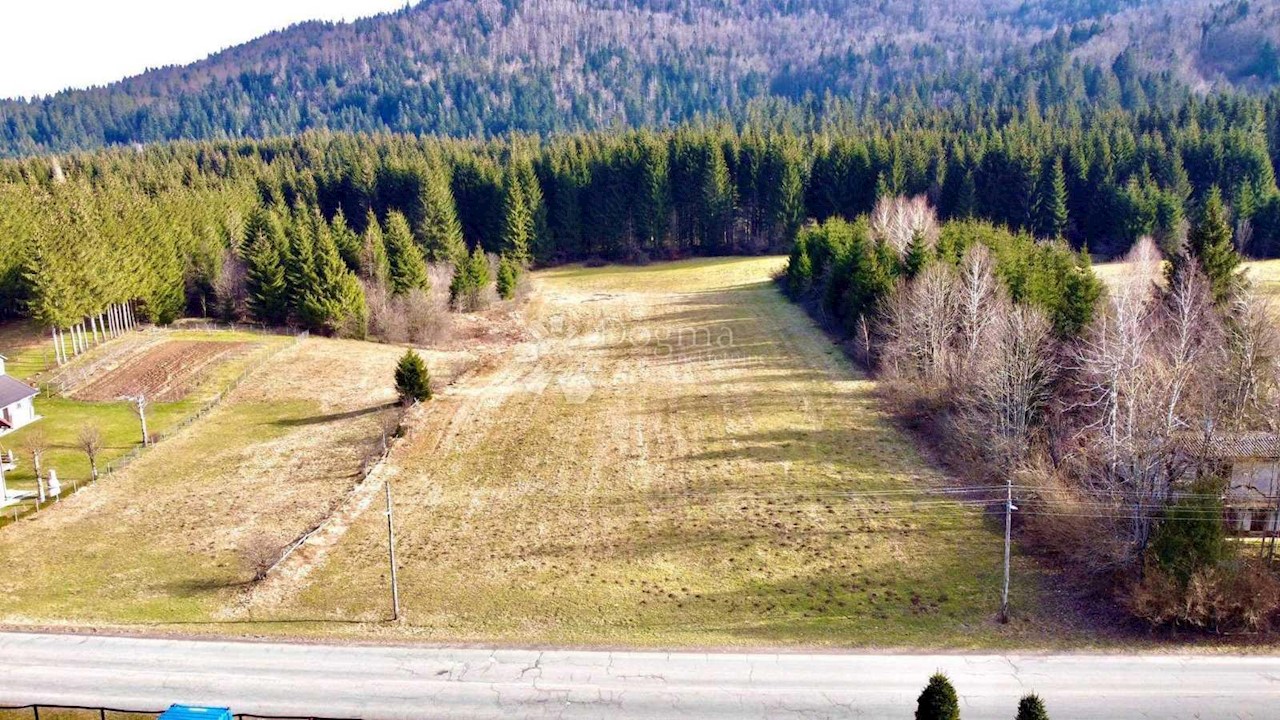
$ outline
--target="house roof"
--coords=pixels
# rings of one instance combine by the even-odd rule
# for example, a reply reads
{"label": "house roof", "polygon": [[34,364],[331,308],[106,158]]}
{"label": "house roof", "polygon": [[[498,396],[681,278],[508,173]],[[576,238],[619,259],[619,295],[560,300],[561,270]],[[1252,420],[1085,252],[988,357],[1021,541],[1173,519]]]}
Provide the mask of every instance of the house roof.
{"label": "house roof", "polygon": [[35,396],[39,393],[37,390],[7,375],[0,375],[0,407],[4,407]]}
{"label": "house roof", "polygon": [[1208,459],[1228,460],[1258,458],[1265,459],[1280,459],[1280,434],[1261,431],[1252,432],[1217,433],[1209,437],[1198,435],[1185,437],[1179,443],[1180,449],[1187,454]]}

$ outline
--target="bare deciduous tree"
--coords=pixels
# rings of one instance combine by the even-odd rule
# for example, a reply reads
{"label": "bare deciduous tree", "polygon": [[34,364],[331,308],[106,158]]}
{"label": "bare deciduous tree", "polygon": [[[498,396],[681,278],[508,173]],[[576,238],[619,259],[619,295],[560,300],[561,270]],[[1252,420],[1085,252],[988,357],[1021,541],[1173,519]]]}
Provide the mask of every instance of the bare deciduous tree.
{"label": "bare deciduous tree", "polygon": [[262,532],[254,532],[243,539],[238,547],[238,551],[246,570],[251,573],[253,582],[260,581],[265,578],[271,569],[280,559],[282,552],[279,542],[271,536]]}
{"label": "bare deciduous tree", "polygon": [[35,428],[28,431],[23,441],[23,446],[32,458],[33,468],[36,477],[39,497],[43,501],[45,494],[45,486],[42,465],[43,458],[50,446],[48,438],[40,428]]}
{"label": "bare deciduous tree", "polygon": [[1051,398],[1051,388],[1058,371],[1052,324],[1041,310],[1002,302],[992,304],[989,309],[993,319],[984,361],[976,372],[961,404],[962,416],[984,428],[994,456],[1006,472],[1012,472],[1027,458],[1033,428],[1038,424]]}
{"label": "bare deciduous tree", "polygon": [[96,425],[86,424],[80,428],[78,439],[79,447],[85,454],[90,464],[92,481],[96,481],[99,475],[97,461],[103,446],[103,440],[101,431]]}
{"label": "bare deciduous tree", "polygon": [[967,251],[960,264],[956,306],[957,318],[955,349],[951,371],[953,386],[963,386],[970,379],[989,340],[998,315],[992,310],[1007,303],[1003,289],[999,284],[994,273],[995,264],[989,250],[984,245],[975,245]]}
{"label": "bare deciduous tree", "polygon": [[939,387],[945,382],[951,363],[953,337],[957,323],[957,284],[954,271],[946,265],[938,263],[929,266],[912,282],[900,284],[887,301],[882,319],[884,366],[891,379],[922,383],[929,387]]}
{"label": "bare deciduous tree", "polygon": [[935,247],[940,232],[936,214],[924,195],[912,198],[898,197],[883,197],[876,203],[870,218],[870,228],[873,239],[885,244],[901,257],[905,256],[913,239],[923,243],[926,249],[931,250]]}
{"label": "bare deciduous tree", "polygon": [[1223,391],[1221,395],[1224,404],[1223,419],[1229,428],[1236,429],[1267,422],[1269,401],[1276,394],[1280,361],[1280,337],[1277,333],[1274,308],[1267,298],[1247,287],[1237,292],[1230,304],[1226,323],[1227,329],[1221,365]]}

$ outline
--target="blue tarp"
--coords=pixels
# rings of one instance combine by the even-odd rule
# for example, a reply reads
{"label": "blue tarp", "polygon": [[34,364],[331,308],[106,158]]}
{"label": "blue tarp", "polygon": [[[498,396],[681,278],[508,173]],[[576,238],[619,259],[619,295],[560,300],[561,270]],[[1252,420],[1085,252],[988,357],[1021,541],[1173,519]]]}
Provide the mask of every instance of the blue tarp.
{"label": "blue tarp", "polygon": [[230,708],[220,708],[187,706],[174,704],[160,716],[158,720],[234,720]]}

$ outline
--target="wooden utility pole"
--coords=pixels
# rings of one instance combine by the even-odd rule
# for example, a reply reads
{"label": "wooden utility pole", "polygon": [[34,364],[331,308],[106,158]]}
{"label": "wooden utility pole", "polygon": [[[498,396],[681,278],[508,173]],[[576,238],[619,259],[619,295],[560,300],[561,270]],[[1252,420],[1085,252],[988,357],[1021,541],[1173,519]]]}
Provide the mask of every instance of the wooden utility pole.
{"label": "wooden utility pole", "polygon": [[1011,518],[1014,507],[1012,501],[1012,475],[1007,475],[1006,490],[1004,552],[1004,571],[1000,619],[1002,623],[1007,623],[1009,619],[1009,597],[1011,553]]}
{"label": "wooden utility pole", "polygon": [[392,598],[392,620],[397,622],[400,618],[400,608],[395,550],[393,510],[390,482],[389,479],[384,483],[388,536],[388,544]]}

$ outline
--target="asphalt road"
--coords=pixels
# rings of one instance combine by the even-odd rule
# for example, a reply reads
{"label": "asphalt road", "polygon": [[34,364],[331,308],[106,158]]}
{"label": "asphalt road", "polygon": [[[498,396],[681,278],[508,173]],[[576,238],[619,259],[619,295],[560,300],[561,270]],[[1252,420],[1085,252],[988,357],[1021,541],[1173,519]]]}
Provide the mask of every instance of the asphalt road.
{"label": "asphalt road", "polygon": [[669,653],[448,649],[196,641],[65,635],[0,634],[0,705],[43,703],[158,709],[174,702],[231,706],[234,712],[355,718],[663,718],[912,718],[916,696],[934,670],[947,671],[961,694],[964,720],[1013,719],[1018,698],[1026,691],[1042,694],[1055,720],[1135,718],[1280,718],[1280,657],[1035,655],[916,655]]}

